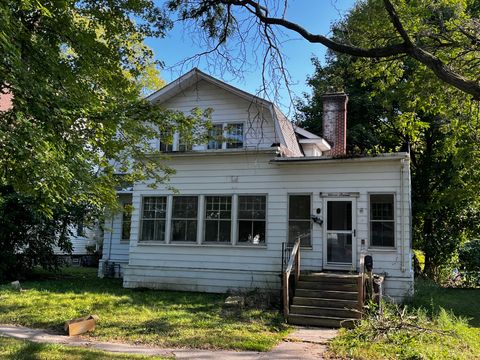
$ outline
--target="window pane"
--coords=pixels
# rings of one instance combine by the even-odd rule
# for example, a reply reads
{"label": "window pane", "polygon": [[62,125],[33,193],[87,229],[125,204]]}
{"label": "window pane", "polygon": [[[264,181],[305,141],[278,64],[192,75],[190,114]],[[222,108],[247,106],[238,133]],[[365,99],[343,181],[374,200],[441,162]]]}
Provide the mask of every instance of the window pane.
{"label": "window pane", "polygon": [[186,233],[186,221],[182,220],[172,220],[172,241],[185,241]]}
{"label": "window pane", "polygon": [[209,149],[222,149],[223,135],[223,126],[222,124],[218,124],[213,126],[213,127],[209,132],[209,137],[210,139],[207,145],[208,150]]}
{"label": "window pane", "polygon": [[371,246],[378,246],[393,247],[395,246],[394,239],[394,221],[389,221],[387,222],[371,222],[370,230],[371,236]]}
{"label": "window pane", "polygon": [[154,220],[143,220],[142,225],[142,230],[140,240],[154,240]]}
{"label": "window pane", "polygon": [[327,262],[352,263],[352,234],[348,234],[329,233],[327,236]]}
{"label": "window pane", "polygon": [[370,220],[394,220],[394,198],[393,194],[370,194]]}
{"label": "window pane", "polygon": [[305,220],[310,219],[311,214],[310,195],[289,195],[289,219],[293,220],[294,219],[301,219]]}
{"label": "window pane", "polygon": [[216,221],[211,221],[207,220],[205,223],[205,234],[204,241],[208,242],[212,242],[217,241],[217,237],[218,233],[217,228],[218,230],[218,222]]}
{"label": "window pane", "polygon": [[308,234],[308,236],[301,238],[301,246],[311,246],[311,238],[310,234],[311,230],[311,224],[310,220],[308,221],[289,221],[289,243],[294,244],[298,236]]}
{"label": "window pane", "polygon": [[352,230],[352,201],[327,201],[327,230]]}
{"label": "window pane", "polygon": [[197,216],[198,204],[198,200],[197,196],[177,196],[173,198],[173,207],[172,218],[196,218]]}
{"label": "window pane", "polygon": [[238,215],[239,219],[266,219],[266,196],[239,196],[239,208]]}
{"label": "window pane", "polygon": [[245,243],[258,244],[265,243],[265,221],[239,221],[239,237],[238,241],[241,243]]}
{"label": "window pane", "polygon": [[179,135],[178,144],[178,151],[181,152],[191,151],[192,149],[192,144],[186,141],[185,140],[185,136]]}
{"label": "window pane", "polygon": [[131,222],[131,213],[130,208],[131,204],[130,204],[125,203],[124,206],[122,214],[122,240],[130,240]]}
{"label": "window pane", "polygon": [[231,219],[231,196],[206,196],[205,200],[206,214],[205,212],[206,219]]}
{"label": "window pane", "polygon": [[230,242],[231,240],[231,221],[220,221],[219,226],[219,234],[218,241],[223,242]]}
{"label": "window pane", "polygon": [[226,132],[227,148],[239,148],[243,147],[243,124],[228,124],[226,128]]}
{"label": "window pane", "polygon": [[166,210],[167,198],[164,196],[160,197],[145,197],[143,201],[143,218],[145,219],[149,218],[150,219],[166,219]]}

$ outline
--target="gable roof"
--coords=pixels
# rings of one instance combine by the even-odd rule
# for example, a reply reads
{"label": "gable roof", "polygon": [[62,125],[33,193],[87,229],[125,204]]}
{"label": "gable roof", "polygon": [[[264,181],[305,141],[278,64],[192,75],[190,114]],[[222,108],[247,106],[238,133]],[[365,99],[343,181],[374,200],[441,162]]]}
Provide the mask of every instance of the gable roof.
{"label": "gable roof", "polygon": [[280,141],[283,146],[280,146],[282,151],[288,156],[299,157],[304,156],[301,150],[294,130],[293,125],[279,109],[271,102],[249,93],[235,87],[217,79],[203,72],[197,68],[194,68],[188,72],[147,97],[146,99],[152,102],[157,102],[162,103],[170,99],[200,81],[203,80],[254,104],[262,106],[266,108],[270,111],[274,121],[275,131]]}

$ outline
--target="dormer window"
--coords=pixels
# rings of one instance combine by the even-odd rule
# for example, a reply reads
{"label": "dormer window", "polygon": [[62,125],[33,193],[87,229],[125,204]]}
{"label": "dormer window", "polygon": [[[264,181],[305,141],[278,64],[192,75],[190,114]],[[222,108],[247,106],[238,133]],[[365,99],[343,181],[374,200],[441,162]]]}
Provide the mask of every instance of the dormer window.
{"label": "dormer window", "polygon": [[207,149],[212,150],[225,149],[229,149],[242,148],[244,145],[244,123],[224,123],[222,124],[215,124],[210,131],[209,134],[210,139],[207,145]]}
{"label": "dormer window", "polygon": [[226,147],[227,149],[236,148],[241,148],[243,147],[244,139],[244,131],[243,124],[241,123],[239,124],[226,124],[225,129]]}
{"label": "dormer window", "polygon": [[207,149],[212,150],[222,149],[223,141],[223,124],[215,124],[209,132],[209,137],[210,139],[207,145]]}
{"label": "dormer window", "polygon": [[209,132],[209,140],[207,144],[199,145],[193,145],[185,141],[185,140],[177,131],[171,138],[172,143],[167,143],[168,137],[164,141],[160,140],[160,152],[186,152],[194,150],[213,150],[232,149],[243,148],[244,144],[244,123],[222,123],[220,124],[214,124]]}

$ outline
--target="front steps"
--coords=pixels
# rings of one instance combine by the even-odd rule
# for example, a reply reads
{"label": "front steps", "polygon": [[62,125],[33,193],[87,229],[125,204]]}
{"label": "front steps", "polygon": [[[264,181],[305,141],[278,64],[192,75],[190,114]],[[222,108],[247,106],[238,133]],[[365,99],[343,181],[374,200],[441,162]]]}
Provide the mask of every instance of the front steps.
{"label": "front steps", "polygon": [[330,273],[312,273],[314,274],[301,275],[299,281],[296,285],[295,293],[287,320],[290,324],[306,326],[333,327],[352,327],[355,320],[361,317],[359,310],[359,297],[357,285],[358,275],[353,275]]}

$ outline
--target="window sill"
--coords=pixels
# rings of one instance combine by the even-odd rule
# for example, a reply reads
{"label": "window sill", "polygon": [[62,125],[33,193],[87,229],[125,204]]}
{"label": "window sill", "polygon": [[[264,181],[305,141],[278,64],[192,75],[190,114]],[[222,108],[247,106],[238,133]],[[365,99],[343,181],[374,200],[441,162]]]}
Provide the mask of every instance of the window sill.
{"label": "window sill", "polygon": [[120,244],[129,244],[130,242],[130,240],[120,240]]}
{"label": "window sill", "polygon": [[226,248],[233,249],[231,248],[254,249],[260,249],[267,250],[267,244],[258,245],[228,244],[220,244],[204,243],[200,244],[191,242],[185,243],[180,243],[176,242],[172,243],[158,242],[146,242],[144,241],[142,242],[138,241],[137,246],[161,246],[184,247],[205,247],[222,248]]}
{"label": "window sill", "polygon": [[367,251],[382,252],[397,252],[398,249],[395,247],[369,247],[368,246]]}

